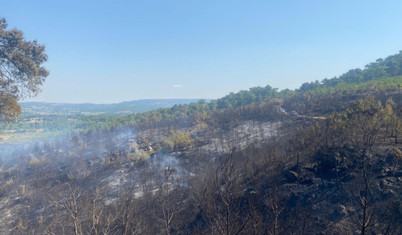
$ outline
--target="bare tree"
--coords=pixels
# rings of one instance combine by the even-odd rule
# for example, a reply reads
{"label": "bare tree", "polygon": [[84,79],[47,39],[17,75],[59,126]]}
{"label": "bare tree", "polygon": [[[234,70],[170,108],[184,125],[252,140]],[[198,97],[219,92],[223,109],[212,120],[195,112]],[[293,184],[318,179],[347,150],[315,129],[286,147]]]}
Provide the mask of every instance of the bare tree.
{"label": "bare tree", "polygon": [[223,157],[219,161],[213,172],[205,172],[205,174],[210,174],[203,178],[204,182],[198,182],[200,184],[195,196],[201,210],[202,216],[209,226],[213,234],[231,235],[238,234],[244,231],[250,222],[251,216],[247,209],[248,198],[245,195],[245,189],[242,184],[242,168],[235,164],[234,155],[234,150],[232,150],[231,154]]}
{"label": "bare tree", "polygon": [[[82,190],[78,187],[73,187],[68,183],[63,187],[66,189],[50,194],[51,202],[58,208],[62,208],[67,215],[65,219],[67,220],[62,223],[67,223],[67,227],[72,226],[75,235],[83,235],[82,224],[84,198],[84,194]],[[60,225],[64,228],[65,224]],[[59,215],[63,216],[63,212]]]}

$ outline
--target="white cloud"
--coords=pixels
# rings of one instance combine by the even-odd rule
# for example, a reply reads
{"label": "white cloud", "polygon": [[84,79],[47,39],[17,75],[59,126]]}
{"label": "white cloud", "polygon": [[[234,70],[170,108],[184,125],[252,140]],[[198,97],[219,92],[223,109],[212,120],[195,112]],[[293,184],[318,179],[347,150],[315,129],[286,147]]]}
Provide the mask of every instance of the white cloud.
{"label": "white cloud", "polygon": [[171,87],[177,89],[183,88],[183,85],[179,84],[174,84],[176,85],[172,85]]}

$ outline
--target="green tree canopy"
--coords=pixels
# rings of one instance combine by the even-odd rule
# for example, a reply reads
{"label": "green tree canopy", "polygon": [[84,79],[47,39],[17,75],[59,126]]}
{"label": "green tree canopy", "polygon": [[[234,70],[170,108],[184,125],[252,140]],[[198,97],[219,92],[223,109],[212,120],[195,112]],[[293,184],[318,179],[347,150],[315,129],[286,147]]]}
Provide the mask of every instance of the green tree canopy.
{"label": "green tree canopy", "polygon": [[21,111],[21,109],[17,102],[19,100],[25,97],[30,97],[35,96],[40,92],[40,88],[45,79],[49,74],[47,70],[41,65],[47,61],[47,56],[45,53],[45,47],[36,41],[27,41],[25,40],[22,32],[16,29],[8,30],[6,21],[3,17],[0,21],[0,119],[9,121],[17,118]]}

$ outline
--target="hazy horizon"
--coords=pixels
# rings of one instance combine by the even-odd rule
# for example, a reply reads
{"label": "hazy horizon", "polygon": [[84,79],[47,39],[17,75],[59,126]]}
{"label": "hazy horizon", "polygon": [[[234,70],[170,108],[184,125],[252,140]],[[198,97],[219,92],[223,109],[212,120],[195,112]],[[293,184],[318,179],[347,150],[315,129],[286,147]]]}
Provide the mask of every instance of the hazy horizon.
{"label": "hazy horizon", "polygon": [[43,101],[27,100],[23,100],[18,102],[21,104],[32,103],[36,103],[55,104],[70,104],[75,105],[84,104],[103,105],[109,105],[125,103],[129,102],[144,101],[148,100],[152,101],[157,100],[203,100],[210,100],[212,99],[196,98],[176,98],[168,99],[170,98],[165,99],[161,98],[163,99],[154,98],[156,99],[149,98],[151,99],[142,99],[126,100],[118,102],[102,103],[81,102],[55,102]]}

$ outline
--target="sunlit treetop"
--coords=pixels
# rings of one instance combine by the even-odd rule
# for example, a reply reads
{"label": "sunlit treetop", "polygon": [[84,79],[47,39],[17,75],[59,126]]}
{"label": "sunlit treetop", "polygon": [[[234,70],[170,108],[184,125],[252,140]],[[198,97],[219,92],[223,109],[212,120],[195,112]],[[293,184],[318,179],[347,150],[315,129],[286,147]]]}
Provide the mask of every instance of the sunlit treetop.
{"label": "sunlit treetop", "polygon": [[38,95],[41,90],[40,88],[49,72],[41,65],[48,60],[45,51],[45,47],[36,41],[26,41],[22,32],[16,29],[8,30],[6,21],[3,17],[0,21],[0,119],[7,121],[15,120],[21,112],[21,109],[17,102],[17,101],[26,97],[32,97]]}

